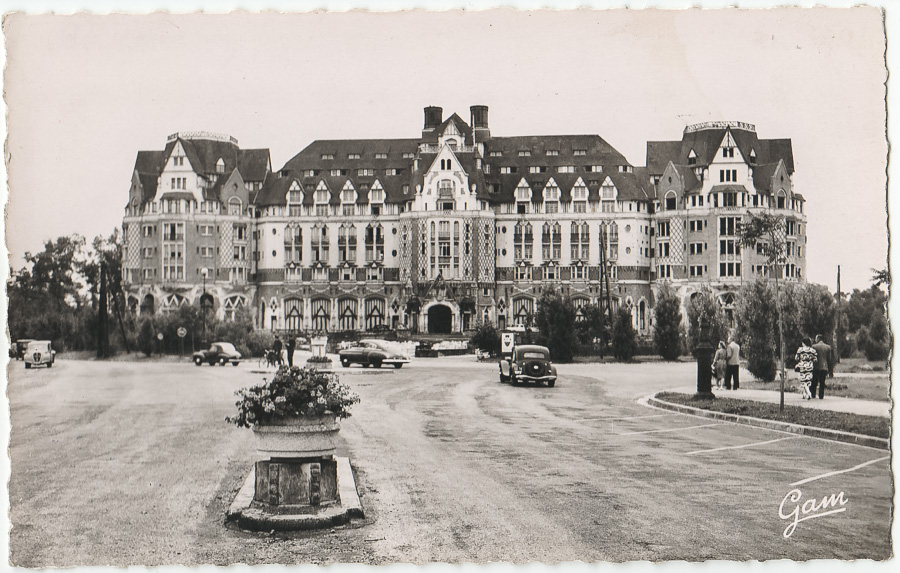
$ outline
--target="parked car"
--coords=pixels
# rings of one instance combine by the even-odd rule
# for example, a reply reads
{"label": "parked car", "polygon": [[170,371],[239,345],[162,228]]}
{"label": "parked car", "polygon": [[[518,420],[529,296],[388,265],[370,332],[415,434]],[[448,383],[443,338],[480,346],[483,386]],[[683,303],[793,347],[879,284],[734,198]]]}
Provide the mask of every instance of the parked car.
{"label": "parked car", "polygon": [[386,341],[366,339],[359,342],[356,346],[339,351],[340,361],[343,367],[348,367],[354,363],[359,363],[365,367],[372,366],[379,368],[382,364],[393,365],[397,370],[410,361],[409,357],[405,355],[397,348]]}
{"label": "parked car", "polygon": [[516,345],[508,357],[502,358],[499,364],[500,372],[500,383],[509,382],[516,384],[524,382],[545,383],[550,387],[554,386],[557,379],[557,370],[551,363],[549,349],[543,346],[533,345]]}
{"label": "parked car", "polygon": [[230,361],[233,366],[238,366],[241,355],[230,342],[216,342],[211,345],[209,349],[196,352],[192,355],[192,359],[196,366],[201,366],[204,362],[213,365],[218,364],[223,366]]}
{"label": "parked car", "polygon": [[46,340],[33,340],[28,342],[26,349],[24,353],[25,368],[28,369],[33,366],[43,364],[50,368],[52,367],[55,361],[55,352],[52,348],[51,342]]}

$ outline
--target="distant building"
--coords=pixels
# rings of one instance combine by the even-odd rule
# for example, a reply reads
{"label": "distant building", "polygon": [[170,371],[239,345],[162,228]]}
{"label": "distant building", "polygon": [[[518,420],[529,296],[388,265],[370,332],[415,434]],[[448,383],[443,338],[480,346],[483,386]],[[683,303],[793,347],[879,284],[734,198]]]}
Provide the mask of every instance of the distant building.
{"label": "distant building", "polygon": [[501,328],[532,322],[540,294],[553,287],[571,296],[578,310],[589,304],[629,305],[639,334],[651,332],[654,286],[669,280],[685,301],[703,285],[710,285],[728,312],[741,281],[766,273],[763,256],[739,249],[737,231],[741,216],[752,209],[776,210],[786,216],[789,260],[783,271],[787,280],[804,280],[806,239],[802,197],[792,191],[793,158],[790,140],[759,140],[752,124],[720,122],[687,126],[680,141],[647,142],[646,167],[636,167],[598,135],[494,137],[489,130],[487,106],[471,106],[469,123],[455,114],[444,119],[441,108],[427,107],[421,137],[412,139],[322,140],[313,142],[276,173],[271,170],[268,150],[240,150],[235,139],[205,134],[174,134],[163,151],[139,151],[124,222],[126,242],[124,272],[130,306],[138,313],[165,311],[183,304],[198,304],[204,292],[220,317],[229,317],[243,307],[251,312],[257,327],[280,331],[374,330],[404,327],[417,332],[461,333],[486,320]]}

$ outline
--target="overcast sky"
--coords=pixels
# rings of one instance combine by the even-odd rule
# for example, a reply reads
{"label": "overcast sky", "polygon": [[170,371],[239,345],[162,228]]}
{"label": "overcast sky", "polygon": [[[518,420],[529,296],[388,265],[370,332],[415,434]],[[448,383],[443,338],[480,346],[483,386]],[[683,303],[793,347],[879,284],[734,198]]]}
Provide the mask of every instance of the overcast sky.
{"label": "overcast sky", "polygon": [[834,288],[837,265],[841,265],[844,290],[869,286],[872,268],[884,268],[887,254],[884,36],[880,10],[855,9],[521,12],[510,11],[382,14],[279,14],[100,16],[10,16],[6,21],[9,184],[7,239],[13,269],[22,267],[24,252],[41,250],[43,241],[65,234],[108,235],[121,221],[137,150],[163,149],[168,133],[201,130],[231,134],[244,147],[268,147],[276,170],[315,138],[406,138],[420,135],[424,106],[435,105],[468,119],[469,105],[488,104],[491,132],[496,135],[597,133],[638,166],[645,163],[646,140],[680,140],[684,125],[714,119],[754,123],[761,138],[792,138],[796,170],[795,187],[808,201],[807,279]]}

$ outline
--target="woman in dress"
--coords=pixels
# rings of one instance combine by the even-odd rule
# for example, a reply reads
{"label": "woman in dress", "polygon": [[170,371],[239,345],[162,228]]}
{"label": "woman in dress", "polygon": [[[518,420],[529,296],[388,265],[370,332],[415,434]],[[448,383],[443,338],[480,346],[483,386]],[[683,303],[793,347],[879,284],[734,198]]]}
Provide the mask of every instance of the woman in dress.
{"label": "woman in dress", "polygon": [[797,363],[795,369],[799,374],[801,385],[802,399],[811,399],[811,395],[810,388],[813,376],[813,373],[817,357],[817,353],[815,349],[811,347],[811,342],[808,337],[804,337],[801,342],[801,346],[798,349],[795,356]]}
{"label": "woman in dress", "polygon": [[725,342],[720,340],[712,363],[712,368],[716,381],[716,389],[722,389],[722,381],[724,377],[726,368],[726,347]]}

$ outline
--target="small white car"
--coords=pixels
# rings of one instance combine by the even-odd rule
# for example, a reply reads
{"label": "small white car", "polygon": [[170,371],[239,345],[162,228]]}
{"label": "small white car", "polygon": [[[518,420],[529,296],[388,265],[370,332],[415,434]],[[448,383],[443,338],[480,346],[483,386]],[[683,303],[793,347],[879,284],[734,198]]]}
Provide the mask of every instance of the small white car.
{"label": "small white car", "polygon": [[56,352],[52,348],[51,342],[46,340],[35,340],[28,343],[24,353],[25,368],[29,369],[34,365],[45,365],[49,368],[53,367]]}

